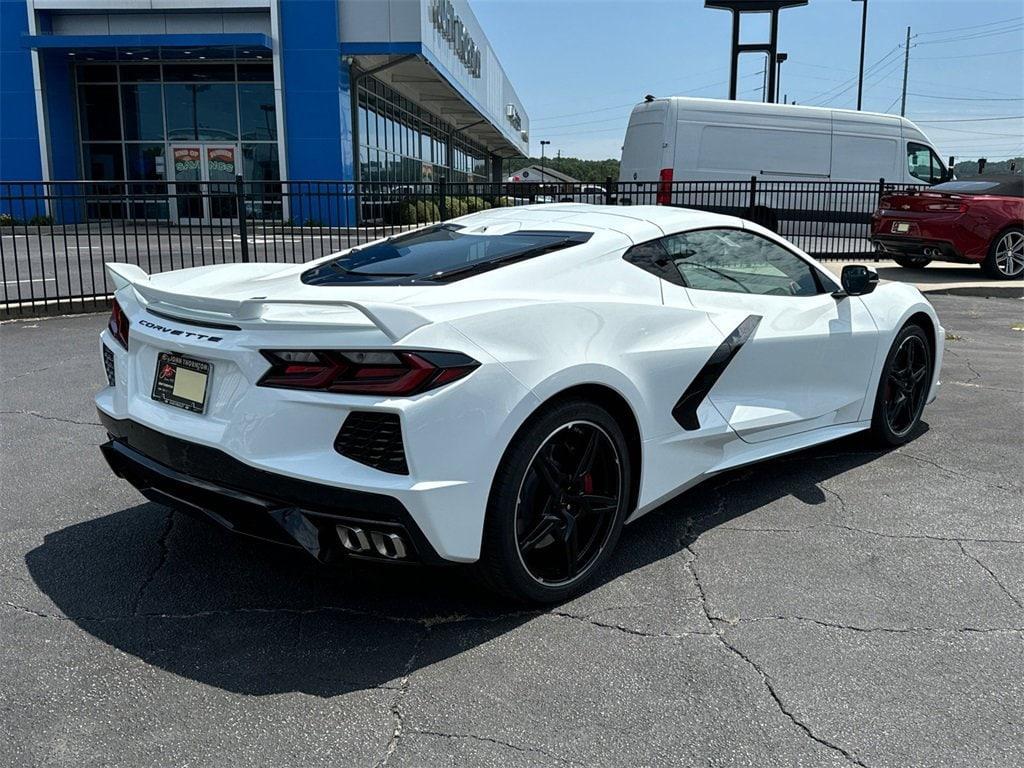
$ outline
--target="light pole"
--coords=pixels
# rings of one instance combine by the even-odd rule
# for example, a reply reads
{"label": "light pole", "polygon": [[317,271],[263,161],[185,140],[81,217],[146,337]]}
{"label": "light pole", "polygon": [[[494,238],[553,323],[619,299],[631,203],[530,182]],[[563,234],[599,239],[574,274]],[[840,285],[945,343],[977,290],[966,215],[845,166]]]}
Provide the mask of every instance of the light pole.
{"label": "light pole", "polygon": [[540,140],[541,152],[541,176],[540,183],[543,184],[544,182],[545,168],[545,147],[551,143],[549,140]]}
{"label": "light pole", "polygon": [[778,103],[779,99],[779,95],[781,92],[781,66],[788,58],[788,54],[780,51],[776,56],[777,73],[776,78],[776,83],[775,102]]}
{"label": "light pole", "polygon": [[866,28],[867,18],[868,0],[853,0],[853,2],[863,2],[862,21],[861,39],[858,82],[857,109],[860,112],[862,105],[862,99],[866,35]]}

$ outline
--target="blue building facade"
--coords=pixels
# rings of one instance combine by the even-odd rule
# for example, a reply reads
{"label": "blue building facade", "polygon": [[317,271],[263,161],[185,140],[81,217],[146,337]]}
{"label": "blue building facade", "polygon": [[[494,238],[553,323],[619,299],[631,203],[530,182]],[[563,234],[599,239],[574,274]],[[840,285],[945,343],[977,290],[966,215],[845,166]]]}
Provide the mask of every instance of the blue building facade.
{"label": "blue building facade", "polygon": [[[0,182],[89,180],[193,184],[230,180],[240,173],[246,181],[356,180],[411,184],[445,177],[452,181],[498,180],[501,159],[528,153],[528,118],[466,0],[0,0]],[[166,211],[155,215],[200,219],[216,215],[207,209]]]}

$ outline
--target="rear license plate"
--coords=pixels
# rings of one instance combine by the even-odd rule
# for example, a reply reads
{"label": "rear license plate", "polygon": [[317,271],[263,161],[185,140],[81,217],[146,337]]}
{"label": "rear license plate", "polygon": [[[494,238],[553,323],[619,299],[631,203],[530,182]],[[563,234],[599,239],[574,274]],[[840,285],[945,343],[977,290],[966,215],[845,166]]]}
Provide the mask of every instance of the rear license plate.
{"label": "rear license plate", "polygon": [[206,398],[213,367],[211,363],[184,356],[179,354],[163,352],[158,355],[152,398],[157,401],[196,413],[204,413]]}
{"label": "rear license plate", "polygon": [[911,222],[901,222],[897,221],[892,223],[891,232],[899,234],[903,234],[908,233],[911,229]]}

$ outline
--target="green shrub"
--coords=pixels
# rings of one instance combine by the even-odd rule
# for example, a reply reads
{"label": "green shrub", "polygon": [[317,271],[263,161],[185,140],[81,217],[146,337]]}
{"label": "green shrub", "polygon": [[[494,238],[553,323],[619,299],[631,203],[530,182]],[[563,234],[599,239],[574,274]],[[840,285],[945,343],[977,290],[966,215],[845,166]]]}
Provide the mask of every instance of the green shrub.
{"label": "green shrub", "polygon": [[452,218],[462,216],[468,214],[468,208],[464,198],[452,197],[446,197],[445,201],[447,209],[447,217]]}
{"label": "green shrub", "polygon": [[19,223],[17,219],[12,216],[8,213],[0,213],[0,226],[12,226]]}
{"label": "green shrub", "polygon": [[464,198],[466,205],[467,213],[474,213],[491,208],[491,204],[482,198],[477,196],[472,196],[470,197]]}
{"label": "green shrub", "polygon": [[425,223],[439,220],[440,216],[439,210],[437,204],[431,201],[421,200],[414,201],[407,201],[400,204],[397,214],[398,223],[408,225],[420,223]]}
{"label": "green shrub", "polygon": [[28,224],[32,226],[52,226],[54,223],[54,217],[47,215],[36,215],[28,220]]}

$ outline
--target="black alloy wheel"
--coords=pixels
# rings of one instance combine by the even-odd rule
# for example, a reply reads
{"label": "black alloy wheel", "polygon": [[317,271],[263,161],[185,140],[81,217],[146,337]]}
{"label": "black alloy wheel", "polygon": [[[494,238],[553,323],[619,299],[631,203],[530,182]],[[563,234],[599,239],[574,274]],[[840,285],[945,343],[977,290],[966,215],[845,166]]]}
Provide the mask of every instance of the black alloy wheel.
{"label": "black alloy wheel", "polygon": [[901,330],[893,344],[882,372],[873,422],[873,430],[885,442],[891,445],[901,445],[909,440],[918,424],[931,386],[933,365],[931,351],[924,331],[918,325],[908,325]]}
{"label": "black alloy wheel", "polygon": [[629,446],[621,426],[609,412],[594,402],[573,399],[551,403],[541,408],[513,437],[495,475],[488,504],[478,571],[493,589],[520,602],[557,603],[577,593],[611,555],[632,502],[632,471]]}
{"label": "black alloy wheel", "polygon": [[523,479],[517,499],[515,517],[516,539],[520,559],[528,573],[541,584],[561,586],[569,583],[588,570],[606,545],[615,522],[623,491],[622,474],[618,453],[609,435],[599,425],[586,421],[576,421],[561,426],[548,437],[536,452]]}

